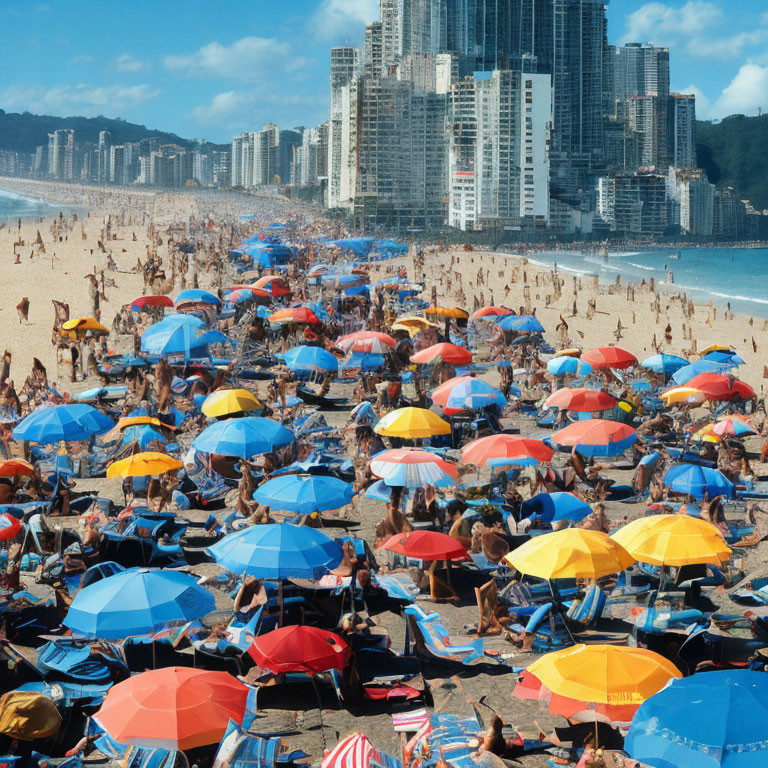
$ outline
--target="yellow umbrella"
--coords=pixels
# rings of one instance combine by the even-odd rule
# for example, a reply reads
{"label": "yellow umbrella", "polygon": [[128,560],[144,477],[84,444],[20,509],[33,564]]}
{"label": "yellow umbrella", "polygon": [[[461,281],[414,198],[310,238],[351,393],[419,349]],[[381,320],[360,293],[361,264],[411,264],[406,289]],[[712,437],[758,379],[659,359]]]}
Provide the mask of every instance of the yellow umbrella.
{"label": "yellow umbrella", "polygon": [[164,423],[159,419],[155,417],[145,416],[135,416],[133,417],[121,417],[117,424],[117,428],[121,431],[129,427],[134,426],[149,425],[164,428],[171,428],[169,425]]}
{"label": "yellow umbrella", "polygon": [[465,310],[458,307],[447,307],[431,306],[425,310],[425,314],[436,315],[447,318],[462,319],[468,319],[469,313]]}
{"label": "yellow umbrella", "polygon": [[526,670],[554,694],[584,702],[618,706],[638,705],[657,693],[673,678],[681,678],[682,674],[670,661],[655,652],[640,648],[599,644],[588,645],[580,644],[575,646],[547,654],[532,663]]}
{"label": "yellow umbrella", "polygon": [[109,334],[109,330],[105,327],[93,317],[76,318],[63,322],[61,329],[61,335],[75,338],[83,336],[89,331],[96,336]]}
{"label": "yellow umbrella", "polygon": [[680,566],[690,564],[719,564],[731,558],[731,551],[717,527],[707,521],[684,514],[654,515],[637,519],[624,526],[613,535],[613,539],[623,546],[638,561],[661,566]]}
{"label": "yellow umbrella", "polygon": [[426,328],[430,328],[440,329],[439,325],[429,321],[425,318],[416,316],[404,316],[406,317],[397,318],[390,329],[394,331],[402,330],[406,331],[412,336]]}
{"label": "yellow umbrella", "polygon": [[682,403],[701,404],[707,399],[705,394],[699,390],[691,387],[675,387],[660,394],[660,397],[666,406]]}
{"label": "yellow umbrella", "polygon": [[716,435],[711,432],[715,424],[709,424],[700,429],[692,436],[692,440],[700,442],[704,442],[717,443],[721,439]]}
{"label": "yellow umbrella", "polygon": [[577,358],[581,356],[581,350],[577,348],[570,348],[562,350],[556,352],[556,356],[562,356],[577,357]]}
{"label": "yellow umbrella", "polygon": [[61,716],[52,700],[46,696],[33,692],[13,691],[0,696],[0,732],[14,739],[25,741],[31,741],[52,736],[58,732],[62,722]]}
{"label": "yellow umbrella", "polygon": [[521,573],[549,580],[560,578],[597,578],[624,570],[636,561],[618,542],[602,532],[576,528],[570,528],[563,530],[536,536],[505,556],[504,560]]}
{"label": "yellow umbrella", "polygon": [[107,478],[122,477],[141,477],[153,475],[160,475],[166,472],[183,468],[183,463],[167,454],[158,452],[142,452],[112,463],[108,466],[106,474]]}
{"label": "yellow umbrella", "polygon": [[261,409],[262,405],[252,393],[244,389],[220,389],[210,394],[202,404],[202,413],[210,418],[221,417],[244,412]]}
{"label": "yellow umbrella", "polygon": [[450,434],[451,430],[450,424],[445,421],[433,412],[426,409],[413,407],[407,407],[394,410],[386,414],[377,424],[374,428],[375,432],[385,436],[412,439],[430,437],[435,435]]}
{"label": "yellow umbrella", "polygon": [[717,351],[726,352],[733,352],[733,347],[725,345],[712,344],[708,347],[700,352],[701,357],[703,357],[709,353]]}

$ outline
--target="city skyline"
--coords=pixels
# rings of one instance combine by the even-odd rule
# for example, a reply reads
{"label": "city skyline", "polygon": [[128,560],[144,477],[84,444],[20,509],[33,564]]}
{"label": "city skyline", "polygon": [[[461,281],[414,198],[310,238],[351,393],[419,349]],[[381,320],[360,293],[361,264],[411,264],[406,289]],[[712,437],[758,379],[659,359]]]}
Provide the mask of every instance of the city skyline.
{"label": "city skyline", "polygon": [[[361,43],[365,23],[378,18],[379,0],[296,0],[288,5],[229,3],[226,13],[212,16],[207,5],[194,1],[185,5],[184,34],[169,4],[141,2],[112,6],[107,20],[92,3],[81,0],[68,6],[68,14],[54,14],[46,3],[8,4],[5,9],[18,32],[0,54],[6,72],[18,73],[0,89],[0,108],[9,111],[28,111],[39,114],[119,117],[191,138],[228,142],[234,134],[274,122],[282,128],[297,125],[315,126],[327,118],[329,104],[328,83],[331,45]],[[721,0],[691,0],[665,3],[615,0],[607,5],[609,42],[647,42],[670,47],[672,91],[696,94],[699,119],[719,118],[737,112],[754,115],[760,107],[768,108],[768,14],[757,0],[741,0],[737,19]],[[103,31],[112,23],[119,34]]]}

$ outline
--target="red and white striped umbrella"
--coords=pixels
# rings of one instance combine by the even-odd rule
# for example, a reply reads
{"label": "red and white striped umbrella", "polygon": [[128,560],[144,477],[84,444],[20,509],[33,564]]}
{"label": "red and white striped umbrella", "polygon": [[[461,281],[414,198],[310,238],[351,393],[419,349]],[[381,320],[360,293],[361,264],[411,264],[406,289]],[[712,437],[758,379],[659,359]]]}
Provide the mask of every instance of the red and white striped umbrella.
{"label": "red and white striped umbrella", "polygon": [[397,340],[385,333],[369,331],[360,331],[342,337],[337,340],[336,345],[346,352],[381,354],[386,354],[397,345]]}
{"label": "red and white striped umbrella", "polygon": [[429,486],[445,487],[455,485],[458,477],[456,467],[432,452],[416,449],[393,449],[379,453],[371,459],[371,471],[378,477],[382,478],[387,485],[414,488]]}
{"label": "red and white striped umbrella", "polygon": [[396,761],[385,753],[378,752],[365,735],[360,733],[356,733],[347,737],[338,743],[322,761],[321,768],[372,768],[372,766],[379,766],[383,768],[396,765]]}

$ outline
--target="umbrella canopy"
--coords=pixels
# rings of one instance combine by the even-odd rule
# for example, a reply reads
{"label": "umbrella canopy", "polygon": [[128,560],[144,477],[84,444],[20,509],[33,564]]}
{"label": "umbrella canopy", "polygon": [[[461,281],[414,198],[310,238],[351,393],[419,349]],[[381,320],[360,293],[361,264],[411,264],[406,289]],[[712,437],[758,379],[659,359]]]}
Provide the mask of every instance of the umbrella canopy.
{"label": "umbrella canopy", "polygon": [[397,341],[393,337],[385,333],[369,331],[360,331],[339,338],[336,342],[336,346],[346,352],[386,354],[397,345]]}
{"label": "umbrella canopy", "polygon": [[156,476],[171,471],[182,469],[184,465],[181,461],[167,454],[153,451],[147,451],[131,455],[124,459],[112,463],[107,467],[106,478],[124,477],[137,477]]}
{"label": "umbrella canopy", "polygon": [[216,422],[205,429],[196,437],[192,444],[193,448],[201,452],[240,457],[246,459],[272,451],[276,448],[291,444],[296,439],[293,432],[274,420],[262,417],[245,417],[236,419]]}
{"label": "umbrella canopy", "polygon": [[574,422],[552,435],[552,442],[560,446],[566,446],[575,447],[578,452],[585,456],[618,456],[635,443],[637,438],[635,430],[628,425],[617,422],[598,419]]}
{"label": "umbrella canopy", "polygon": [[629,352],[620,348],[610,347],[599,347],[588,351],[581,355],[581,359],[592,365],[594,369],[612,368],[617,369],[624,369],[638,364],[636,357]]}
{"label": "umbrella canopy", "polygon": [[393,535],[382,548],[411,558],[428,561],[461,559],[467,557],[467,550],[455,539],[445,534],[436,531],[419,530]]}
{"label": "umbrella canopy", "polygon": [[258,666],[276,673],[290,673],[303,672],[310,675],[331,670],[343,670],[353,653],[344,640],[334,633],[312,626],[300,626],[294,625],[276,629],[262,635],[256,636],[248,651]]}
{"label": "umbrella canopy", "polygon": [[17,691],[6,692],[0,698],[0,733],[14,739],[29,742],[55,735],[61,726],[62,718],[53,700],[46,695],[30,691]]}
{"label": "umbrella canopy", "polygon": [[505,560],[521,573],[545,579],[570,578],[597,578],[622,571],[634,563],[634,559],[621,545],[606,534],[598,531],[575,528],[544,534],[531,539],[505,556]]}
{"label": "umbrella canopy", "polygon": [[75,596],[63,622],[75,635],[106,640],[120,640],[128,637],[153,633],[174,622],[187,622],[201,617],[217,608],[212,593],[197,584],[195,577],[182,571],[132,568],[102,579],[83,588]]}
{"label": "umbrella canopy", "polygon": [[321,347],[300,346],[278,355],[294,373],[337,372],[339,368],[338,359],[331,353]]}
{"label": "umbrella canopy", "polygon": [[540,322],[535,316],[519,315],[510,315],[502,317],[498,320],[499,327],[506,331],[512,331],[522,333],[543,333],[545,329]]}
{"label": "umbrella canopy", "polygon": [[465,463],[472,463],[481,466],[490,460],[499,458],[504,459],[529,459],[534,462],[550,462],[555,452],[551,448],[539,440],[506,434],[495,434],[472,441],[462,448],[462,458]]}
{"label": "umbrella canopy", "polygon": [[320,768],[397,768],[401,765],[400,761],[375,749],[368,738],[364,734],[354,733],[339,742],[323,759]]}
{"label": "umbrella canopy", "polygon": [[305,526],[298,526],[286,523],[252,526],[228,535],[210,547],[208,551],[218,563],[233,573],[250,575],[257,578],[276,579],[298,578],[318,579],[341,562],[342,550],[339,542],[330,538],[319,530]]}
{"label": "umbrella canopy", "polygon": [[114,422],[98,410],[86,404],[69,404],[38,408],[24,418],[13,430],[13,437],[18,440],[46,444],[68,441],[87,440],[94,436],[106,433],[115,426]]}
{"label": "umbrella canopy", "polygon": [[285,511],[306,514],[338,509],[349,503],[354,495],[353,485],[331,476],[323,475],[283,475],[272,479],[261,485],[253,494],[253,499],[275,511]]}
{"label": "umbrella canopy", "polygon": [[210,394],[203,403],[201,409],[204,415],[210,418],[224,417],[234,414],[260,409],[262,405],[252,393],[244,389],[220,389]]}
{"label": "umbrella canopy", "polygon": [[383,479],[387,485],[414,488],[429,486],[443,487],[455,485],[457,481],[457,470],[455,465],[448,463],[435,454],[430,452],[416,449],[395,449],[381,452],[371,459],[371,471],[377,476]]}
{"label": "umbrella canopy", "polygon": [[655,354],[645,359],[640,363],[641,367],[656,373],[660,373],[669,376],[688,365],[688,361],[682,357],[666,354]]}
{"label": "umbrella canopy", "polygon": [[35,467],[30,463],[22,459],[7,459],[0,462],[0,477],[20,477],[25,476],[32,477],[35,473]]}
{"label": "umbrella canopy", "polygon": [[65,321],[61,327],[61,335],[74,339],[81,338],[89,332],[94,336],[104,336],[109,334],[109,330],[93,317],[87,317],[85,318],[75,318]]}
{"label": "umbrella canopy", "polygon": [[391,411],[381,418],[374,428],[375,432],[384,436],[399,437],[406,439],[416,439],[451,433],[451,425],[445,421],[433,412],[426,409],[413,407],[406,407]]}
{"label": "umbrella canopy", "polygon": [[443,342],[431,346],[411,356],[411,362],[419,364],[427,364],[439,362],[443,362],[455,365],[467,365],[472,362],[473,357],[471,351],[453,344]]}
{"label": "umbrella canopy", "polygon": [[316,314],[312,309],[302,306],[297,307],[291,307],[278,310],[269,315],[268,321],[272,324],[280,325],[289,323],[298,324],[318,324],[320,321]]}
{"label": "umbrella canopy", "polygon": [[629,721],[643,702],[663,689],[670,681],[683,677],[678,669],[661,655],[647,649],[600,644],[585,645],[581,644],[546,654],[534,662],[525,670],[551,692],[550,711],[573,718],[575,712],[591,709],[592,719],[599,713],[613,720]]}
{"label": "umbrella canopy", "polygon": [[545,522],[551,522],[557,520],[571,520],[577,522],[588,516],[592,511],[587,503],[570,493],[564,492],[556,492],[552,493],[539,493],[521,504],[521,513],[523,517],[534,517]]}
{"label": "umbrella canopy", "polygon": [[0,515],[0,541],[10,541],[21,531],[23,526],[19,520],[11,514],[4,513]]}
{"label": "umbrella canopy", "polygon": [[454,377],[436,388],[431,395],[433,402],[443,407],[445,413],[450,415],[465,410],[478,410],[495,405],[502,409],[508,402],[501,391],[482,380],[471,376]]}
{"label": "umbrella canopy", "polygon": [[693,564],[713,564],[718,565],[731,558],[731,552],[718,528],[708,521],[681,514],[664,514],[639,518],[627,524],[613,534],[613,538],[617,541],[638,561],[661,566],[679,566]]}
{"label": "umbrella canopy", "polygon": [[139,311],[144,308],[151,307],[174,307],[174,302],[170,297],[163,295],[153,295],[151,296],[143,296],[138,298],[132,302],[131,307],[134,311]]}
{"label": "umbrella canopy", "polygon": [[542,408],[556,408],[563,410],[582,412],[592,412],[612,409],[619,402],[616,398],[604,391],[584,388],[563,388],[553,392],[545,401]]}
{"label": "umbrella canopy", "polygon": [[733,498],[734,486],[722,473],[714,469],[697,465],[687,464],[679,464],[670,468],[664,476],[663,483],[674,491],[691,495],[697,499],[702,499],[706,494],[710,499],[720,495],[724,495],[729,498]]}
{"label": "umbrella canopy", "polygon": [[281,276],[273,275],[265,275],[257,280],[252,287],[255,289],[263,291],[273,297],[280,297],[292,293]]}
{"label": "umbrella canopy", "polygon": [[712,426],[711,433],[719,437],[723,437],[727,436],[740,437],[757,434],[757,430],[750,424],[737,416],[730,415],[719,421]]}
{"label": "umbrella canopy", "polygon": [[141,337],[141,348],[144,353],[160,356],[182,354],[186,356],[194,354],[204,355],[209,345],[228,341],[227,337],[220,332],[207,329],[203,321],[193,315],[183,314],[172,314],[148,328]]}
{"label": "umbrella canopy", "polygon": [[717,363],[722,364],[728,367],[737,367],[744,364],[745,362],[735,351],[731,350],[726,351],[720,350],[712,350],[704,355],[702,359]]}
{"label": "umbrella canopy", "polygon": [[768,686],[762,672],[743,670],[724,670],[702,673],[677,680],[644,702],[637,711],[625,741],[625,749],[632,757],[653,768],[761,768],[768,763],[768,742],[765,725],[768,720]]}
{"label": "umbrella canopy", "polygon": [[687,386],[697,389],[704,393],[709,400],[731,402],[751,399],[756,396],[751,386],[729,375],[716,373],[701,373],[687,381]]}
{"label": "umbrella canopy", "polygon": [[727,373],[728,367],[708,360],[702,359],[689,364],[677,370],[672,376],[672,381],[680,386],[685,385],[696,376],[701,373]]}
{"label": "umbrella canopy", "polygon": [[482,319],[493,320],[497,317],[505,316],[514,314],[513,311],[504,307],[486,306],[472,313],[470,320],[478,320]]}
{"label": "umbrella canopy", "polygon": [[553,358],[547,362],[547,370],[555,376],[567,374],[585,376],[593,372],[593,367],[587,362],[577,357],[567,356],[562,355]]}
{"label": "umbrella canopy", "polygon": [[188,750],[219,742],[225,733],[230,721],[243,722],[249,689],[229,673],[177,667],[168,667],[135,675],[111,687],[94,718],[111,737],[121,744],[175,750]]}
{"label": "umbrella canopy", "polygon": [[705,394],[699,390],[689,386],[683,387],[675,387],[664,392],[660,396],[666,407],[675,404],[700,405],[708,398]]}
{"label": "umbrella canopy", "polygon": [[434,315],[445,318],[456,319],[469,319],[469,313],[464,309],[457,307],[452,307],[430,306],[425,311],[425,315]]}
{"label": "umbrella canopy", "polygon": [[221,307],[221,300],[215,295],[205,290],[192,288],[181,291],[176,298],[176,305],[190,302],[197,303],[204,303],[217,307]]}

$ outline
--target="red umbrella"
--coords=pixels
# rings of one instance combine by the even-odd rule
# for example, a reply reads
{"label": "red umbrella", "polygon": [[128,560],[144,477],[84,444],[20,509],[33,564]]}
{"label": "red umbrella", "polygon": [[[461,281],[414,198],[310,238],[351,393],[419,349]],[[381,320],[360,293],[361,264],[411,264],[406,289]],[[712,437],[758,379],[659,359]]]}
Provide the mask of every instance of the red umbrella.
{"label": "red umbrella", "polygon": [[544,408],[556,407],[562,410],[582,412],[590,412],[608,410],[614,407],[619,401],[614,397],[605,391],[582,388],[562,388],[551,394],[543,404]]}
{"label": "red umbrella", "polygon": [[504,307],[487,306],[475,311],[471,316],[471,319],[474,320],[486,318],[491,318],[510,315],[515,313],[513,311]]}
{"label": "red umbrella", "polygon": [[248,652],[258,665],[275,673],[303,672],[310,675],[334,669],[341,670],[345,667],[351,656],[351,650],[343,639],[334,633],[311,626],[292,625],[274,630],[255,638]]}
{"label": "red umbrella", "polygon": [[301,306],[299,307],[291,307],[278,310],[269,315],[269,322],[275,324],[293,323],[300,324],[316,324],[321,321],[312,310],[306,307]]}
{"label": "red umbrella", "polygon": [[464,348],[450,343],[438,343],[427,348],[411,356],[411,362],[419,364],[426,364],[440,361],[457,365],[466,365],[472,362],[473,357],[471,352]]}
{"label": "red umbrella", "polygon": [[601,347],[593,349],[581,355],[581,359],[590,364],[595,369],[607,368],[624,369],[637,364],[637,358],[629,352],[620,348],[619,347]]}
{"label": "red umbrella", "polygon": [[22,459],[7,459],[0,462],[0,477],[9,477],[34,476],[35,472],[34,466],[28,462]]}
{"label": "red umbrella", "polygon": [[281,277],[276,275],[265,275],[257,280],[253,285],[251,289],[258,289],[263,291],[274,297],[284,296],[290,294],[290,290]]}
{"label": "red umbrella", "polygon": [[8,513],[0,515],[0,541],[10,541],[17,535],[22,528],[20,521]]}
{"label": "red umbrella", "polygon": [[499,458],[530,458],[543,462],[550,462],[555,452],[540,440],[507,434],[496,434],[474,440],[462,448],[462,457],[464,462],[482,465],[490,459]]}
{"label": "red umbrella", "polygon": [[613,421],[598,419],[593,419],[572,423],[552,436],[552,442],[558,445],[576,447],[579,453],[585,456],[617,456],[636,442],[636,434],[634,429],[628,425]]}
{"label": "red umbrella", "polygon": [[133,301],[131,305],[134,310],[139,310],[145,307],[173,307],[174,303],[172,299],[164,295],[153,295],[151,296],[143,296]]}
{"label": "red umbrella", "polygon": [[122,744],[159,748],[185,750],[220,742],[231,719],[241,723],[245,712],[249,689],[229,673],[176,667],[168,667],[138,674],[115,685],[108,691],[101,707],[94,717],[113,739]]}
{"label": "red umbrella", "polygon": [[369,331],[359,331],[337,339],[336,344],[338,347],[346,352],[371,353],[377,353],[379,354],[387,352],[389,348],[394,348],[398,341],[386,333]]}
{"label": "red umbrella", "polygon": [[751,399],[757,397],[752,387],[730,375],[713,373],[700,373],[686,383],[686,387],[691,387],[704,393],[710,401],[735,401]]}
{"label": "red umbrella", "polygon": [[407,557],[427,561],[460,559],[467,556],[467,550],[455,539],[445,534],[434,531],[422,530],[397,534],[389,539],[383,547],[385,549]]}

